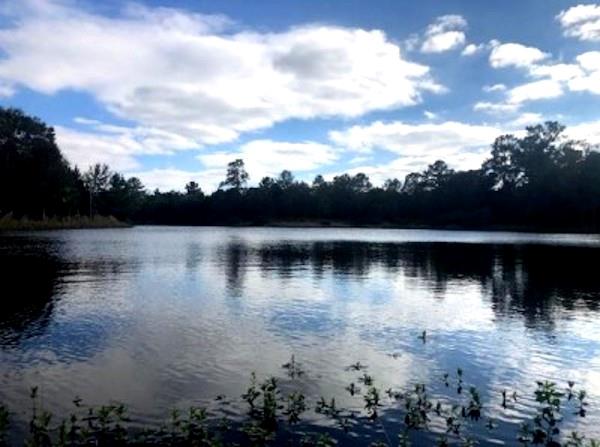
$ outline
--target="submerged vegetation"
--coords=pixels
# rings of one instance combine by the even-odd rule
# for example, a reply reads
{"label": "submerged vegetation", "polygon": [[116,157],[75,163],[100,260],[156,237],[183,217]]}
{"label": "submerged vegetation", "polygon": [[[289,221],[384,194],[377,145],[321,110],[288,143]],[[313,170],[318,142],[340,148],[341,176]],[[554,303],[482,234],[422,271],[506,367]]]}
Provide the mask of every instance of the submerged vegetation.
{"label": "submerged vegetation", "polygon": [[329,180],[318,174],[310,184],[296,179],[290,171],[284,169],[277,178],[265,177],[254,187],[248,187],[249,177],[242,160],[232,160],[217,191],[209,195],[204,194],[196,181],[190,180],[183,192],[148,192],[137,177],[127,178],[104,165],[91,166],[84,174],[68,165],[57,145],[53,129],[36,118],[29,117],[19,110],[0,108],[0,217],[10,215],[17,219],[46,221],[49,217],[57,219],[73,216],[113,216],[122,221],[145,224],[230,225],[298,224],[303,225],[356,225],[475,228],[505,228],[568,231],[600,231],[600,153],[587,142],[569,140],[565,135],[565,127],[554,121],[528,127],[523,137],[501,135],[492,143],[490,156],[478,170],[454,171],[442,160],[437,160],[422,171],[408,174],[403,181],[396,178],[388,179],[381,187],[375,187],[364,173],[338,175]]}
{"label": "submerged vegetation", "polygon": [[[178,409],[172,411],[166,423],[159,427],[136,428],[122,403],[96,407],[86,406],[78,397],[73,401],[74,411],[68,418],[58,421],[40,405],[42,401],[37,388],[32,388],[30,420],[23,440],[11,435],[11,414],[7,408],[0,406],[0,445],[24,444],[31,447],[52,446],[123,446],[160,445],[181,446],[270,445],[325,446],[343,445],[399,446],[422,445],[448,446],[452,445],[473,446],[486,442],[500,426],[488,410],[500,403],[502,409],[508,411],[523,397],[514,390],[503,390],[500,396],[489,396],[493,402],[485,403],[477,388],[468,384],[465,372],[459,368],[452,374],[445,374],[439,379],[443,392],[431,391],[425,383],[417,383],[400,390],[382,388],[363,364],[356,363],[345,369],[358,376],[345,389],[355,403],[349,407],[339,406],[335,398],[321,397],[312,403],[300,390],[306,372],[293,356],[290,361],[282,366],[287,377],[269,377],[260,382],[253,372],[247,391],[239,398],[231,400],[222,395],[217,396],[212,404],[205,407],[192,407],[184,412]],[[539,381],[534,393],[535,409],[530,421],[525,422],[510,435],[514,443],[523,446],[570,447],[598,447],[600,443],[578,432],[562,429],[574,419],[586,417],[589,410],[585,391],[576,387],[574,382],[569,382],[562,388],[554,382]]]}

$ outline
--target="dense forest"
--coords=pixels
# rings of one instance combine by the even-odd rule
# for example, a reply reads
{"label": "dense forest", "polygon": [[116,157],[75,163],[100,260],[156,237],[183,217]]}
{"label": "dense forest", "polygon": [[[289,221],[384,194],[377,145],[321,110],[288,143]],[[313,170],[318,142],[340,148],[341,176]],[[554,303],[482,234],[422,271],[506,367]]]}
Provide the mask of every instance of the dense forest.
{"label": "dense forest", "polygon": [[389,179],[380,187],[373,186],[366,174],[340,175],[329,181],[319,174],[311,184],[296,180],[290,171],[284,169],[277,178],[264,177],[256,187],[248,187],[249,178],[242,159],[230,162],[218,190],[209,195],[203,193],[196,182],[190,181],[183,192],[147,192],[138,178],[127,178],[104,165],[96,165],[83,172],[69,165],[58,147],[52,127],[14,108],[0,108],[0,216],[43,220],[52,217],[102,215],[137,224],[201,225],[230,224],[264,225],[271,223],[300,223],[426,227],[539,229],[600,232],[600,154],[587,142],[569,140],[565,136],[565,127],[555,121],[527,127],[525,136],[501,135],[492,143],[490,156],[478,170],[455,171],[440,159],[421,172],[410,173],[404,180]]}

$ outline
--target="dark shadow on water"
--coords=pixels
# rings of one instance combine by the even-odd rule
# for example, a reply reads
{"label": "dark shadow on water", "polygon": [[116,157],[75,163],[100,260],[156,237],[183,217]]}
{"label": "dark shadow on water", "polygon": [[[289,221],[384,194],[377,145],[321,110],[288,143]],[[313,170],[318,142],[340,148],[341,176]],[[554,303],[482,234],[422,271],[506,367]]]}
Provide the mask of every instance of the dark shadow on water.
{"label": "dark shadow on water", "polygon": [[0,301],[0,345],[13,345],[18,343],[23,339],[43,333],[51,321],[54,308],[54,295],[60,268],[59,263],[53,258],[42,253],[37,255],[24,255],[0,256],[0,282],[2,291]]}
{"label": "dark shadow on water", "polygon": [[[80,259],[70,259],[62,253],[63,245],[62,241],[41,237],[0,237],[0,348],[20,345],[28,340],[48,333],[48,329],[53,321],[56,306],[70,283],[86,282],[91,290],[106,290],[106,286],[126,274],[136,271],[138,264],[104,257]],[[62,327],[59,333],[54,334],[54,346],[68,343],[80,351],[84,351],[89,343],[83,341],[88,340],[97,346],[97,340],[102,340],[102,329],[82,320],[73,322],[67,327]],[[92,294],[92,299],[101,299],[101,294]]]}

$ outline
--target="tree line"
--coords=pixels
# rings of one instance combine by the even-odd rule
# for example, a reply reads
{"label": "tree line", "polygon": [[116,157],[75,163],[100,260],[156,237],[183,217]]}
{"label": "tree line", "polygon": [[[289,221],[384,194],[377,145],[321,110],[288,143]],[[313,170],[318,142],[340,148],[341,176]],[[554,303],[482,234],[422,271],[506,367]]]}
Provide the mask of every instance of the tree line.
{"label": "tree line", "polygon": [[241,159],[229,163],[223,181],[213,194],[205,194],[194,180],[185,185],[185,191],[148,192],[137,177],[127,178],[102,164],[95,165],[83,172],[69,165],[58,147],[52,127],[14,108],[0,108],[0,215],[26,216],[31,219],[43,219],[49,216],[111,215],[121,220],[141,224],[223,225],[310,222],[316,224],[338,224],[478,228],[498,228],[600,231],[600,154],[587,142],[565,138],[565,126],[553,121],[527,127],[525,136],[501,135],[492,143],[490,156],[477,170],[455,171],[440,159],[420,172],[409,173],[403,180],[390,178],[381,186],[374,186],[364,173],[338,175],[329,180],[318,174],[311,183],[297,180],[291,171],[285,169],[276,177],[263,177],[257,186],[249,187],[249,176]]}

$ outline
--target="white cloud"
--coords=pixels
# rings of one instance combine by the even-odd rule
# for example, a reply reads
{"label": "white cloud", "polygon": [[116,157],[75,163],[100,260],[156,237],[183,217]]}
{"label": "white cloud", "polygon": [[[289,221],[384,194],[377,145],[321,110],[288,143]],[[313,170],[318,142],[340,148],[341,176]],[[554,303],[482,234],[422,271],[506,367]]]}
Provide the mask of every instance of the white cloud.
{"label": "white cloud", "polygon": [[466,19],[459,15],[446,15],[437,18],[434,23],[430,24],[425,32],[424,40],[421,45],[421,51],[427,53],[438,53],[448,51],[463,46],[467,40],[464,31],[467,25]]}
{"label": "white cloud", "polygon": [[576,59],[579,64],[584,70],[589,72],[600,71],[600,51],[590,51],[577,56]]}
{"label": "white cloud", "polygon": [[482,101],[476,103],[473,108],[476,111],[481,111],[494,114],[499,114],[510,113],[514,112],[518,110],[521,104],[512,104],[504,102],[495,103],[486,101]]}
{"label": "white cloud", "polygon": [[531,112],[527,112],[521,114],[515,119],[509,122],[507,125],[512,128],[517,128],[519,129],[532,124],[538,124],[544,121],[543,115],[536,113]]}
{"label": "white cloud", "polygon": [[207,169],[219,169],[223,172],[229,162],[239,158],[243,159],[253,184],[257,183],[265,176],[277,176],[284,168],[295,173],[299,173],[316,170],[332,163],[338,158],[338,150],[329,145],[310,141],[300,142],[287,142],[268,140],[254,140],[243,144],[237,151],[224,151],[207,154],[202,154],[197,157]]}
{"label": "white cloud", "polygon": [[563,88],[559,82],[549,79],[545,79],[520,85],[511,89],[507,92],[508,98],[508,102],[511,104],[520,104],[529,101],[554,98],[561,96],[563,93]]}
{"label": "white cloud", "polygon": [[475,125],[451,121],[440,123],[409,124],[400,121],[386,122],[377,121],[365,126],[358,125],[339,131],[333,131],[329,133],[329,137],[335,144],[360,152],[369,152],[375,149],[386,150],[407,157],[423,157],[430,159],[463,157],[468,153],[479,153],[483,148],[487,149],[500,132],[496,126]]}
{"label": "white cloud", "polygon": [[102,136],[88,132],[83,132],[60,126],[55,126],[56,137],[57,143],[68,160],[84,170],[89,166],[96,163],[104,163],[110,165],[113,169],[122,170],[133,169],[140,166],[133,155],[137,152],[138,147],[132,147],[130,143],[123,145],[115,144],[115,138],[108,136]]}
{"label": "white cloud", "polygon": [[348,162],[350,164],[359,164],[364,163],[372,159],[372,157],[365,155],[360,155],[350,159]]}
{"label": "white cloud", "polygon": [[435,113],[427,110],[426,109],[423,113],[426,118],[430,120],[435,119],[438,117],[438,114]]}
{"label": "white cloud", "polygon": [[485,51],[491,50],[500,45],[499,41],[495,39],[488,41],[490,42],[477,44],[471,43],[466,46],[461,53],[462,56],[471,56],[478,53]]}
{"label": "white cloud", "polygon": [[483,87],[483,91],[487,92],[491,92],[504,91],[506,90],[506,85],[501,83],[500,83],[491,85],[486,85]]}
{"label": "white cloud", "polygon": [[537,77],[546,77],[556,81],[565,81],[582,76],[583,72],[580,66],[576,64],[570,64],[560,63],[558,64],[532,66],[529,70],[530,76]]}
{"label": "white cloud", "polygon": [[435,53],[444,52],[458,47],[463,45],[465,41],[465,34],[461,31],[449,31],[428,37],[422,45],[421,50],[426,53]]}
{"label": "white cloud", "polygon": [[437,17],[433,23],[429,25],[426,31],[426,34],[429,35],[437,34],[445,32],[449,30],[459,29],[463,29],[467,27],[467,22],[462,16],[454,14],[450,14]]}
{"label": "white cloud", "polygon": [[140,166],[135,157],[142,154],[161,155],[171,154],[175,151],[193,148],[196,144],[193,140],[180,135],[156,128],[138,127],[127,127],[105,124],[101,122],[77,116],[74,121],[79,124],[86,126],[85,130],[79,130],[62,126],[55,126],[57,143],[69,161],[84,169],[88,166],[95,163],[105,163],[117,170],[127,170]]}
{"label": "white cloud", "polygon": [[489,57],[490,65],[494,68],[499,68],[511,66],[522,67],[527,67],[546,58],[550,55],[534,47],[530,47],[517,43],[506,43],[495,46],[492,50]]}
{"label": "white cloud", "polygon": [[566,36],[575,37],[583,41],[600,41],[600,4],[581,4],[562,11],[556,17],[560,24]]}
{"label": "white cloud", "polygon": [[[525,135],[524,127],[546,121],[546,117],[539,113],[527,112],[521,114],[513,120],[493,125],[476,125],[450,121],[438,124],[407,124],[399,121],[386,123],[378,121],[365,126],[353,126],[341,131],[330,132],[330,138],[336,143],[367,154],[377,151],[388,151],[399,156],[390,162],[371,165],[365,163],[351,168],[347,172],[354,174],[361,172],[369,176],[373,184],[380,185],[388,178],[396,178],[403,179],[408,173],[422,171],[430,164],[439,159],[446,161],[450,167],[461,170],[478,169],[489,156],[491,144],[498,136],[508,133],[521,137]],[[594,144],[600,144],[600,121],[593,121],[567,127],[567,133],[570,137],[584,139]],[[362,160],[363,156],[358,156],[351,162],[357,161]],[[334,174],[329,174],[326,178],[331,178]]]}
{"label": "white cloud", "polygon": [[109,17],[48,2],[33,2],[27,7],[12,6],[13,19],[0,32],[0,50],[5,54],[0,61],[0,84],[19,87],[23,86],[47,94],[68,90],[88,93],[113,113],[138,125],[193,140],[197,146],[234,141],[241,133],[267,128],[278,122],[293,118],[305,119],[329,116],[355,117],[370,111],[408,106],[420,102],[423,91],[441,92],[443,88],[431,80],[427,66],[407,61],[398,46],[389,40],[383,32],[323,25],[306,25],[278,32],[236,31],[223,17],[205,16],[167,8],[130,7],[119,16]]}
{"label": "white cloud", "polygon": [[569,89],[573,91],[583,91],[600,95],[600,51],[591,51],[579,55],[576,59],[581,67],[583,72],[580,76],[569,79],[568,84]]}
{"label": "white cloud", "polygon": [[[399,157],[387,163],[375,165],[365,165],[354,167],[344,172],[354,175],[358,173],[363,173],[367,175],[373,185],[380,186],[388,179],[393,178],[397,178],[403,181],[407,174],[414,172],[420,172],[428,168],[426,167],[439,159],[446,161],[451,168],[464,170],[479,169],[481,165],[489,156],[489,151],[487,152],[468,152],[451,154],[445,157],[439,157],[434,154],[423,154],[422,156],[406,157]],[[330,179],[342,172],[325,175],[325,178]]]}
{"label": "white cloud", "polygon": [[[490,55],[490,64],[495,67],[517,66],[525,69],[527,76],[537,80],[519,85],[508,90],[504,100],[497,103],[487,102],[478,102],[473,109],[494,113],[514,111],[524,102],[561,97],[567,91],[577,91],[600,94],[600,51],[591,51],[578,55],[573,63],[544,63],[549,54],[541,52],[539,49],[512,43],[495,46]],[[504,88],[500,86],[484,86],[484,92],[499,91]]]}
{"label": "white cloud", "polygon": [[566,130],[566,134],[571,138],[579,140],[584,140],[594,145],[600,145],[600,119],[595,121],[584,122],[574,125],[568,126]]}
{"label": "white cloud", "polygon": [[13,85],[9,83],[1,82],[0,80],[0,97],[5,97],[5,98],[13,96],[15,92],[15,89]]}
{"label": "white cloud", "polygon": [[182,191],[187,183],[191,181],[195,181],[205,193],[209,193],[217,189],[218,185],[225,177],[225,171],[220,169],[192,171],[172,168],[160,168],[143,171],[131,171],[127,172],[127,176],[135,176],[141,180],[147,190],[152,191],[156,189],[163,191]]}
{"label": "white cloud", "polygon": [[461,53],[461,55],[466,56],[470,56],[475,54],[485,49],[485,44],[479,44],[479,45],[471,43],[466,46],[465,47]]}
{"label": "white cloud", "polygon": [[149,191],[157,188],[163,191],[172,190],[182,190],[188,181],[196,181],[204,192],[210,193],[217,189],[220,183],[225,177],[227,164],[235,159],[240,158],[244,159],[245,167],[250,176],[249,185],[256,185],[265,176],[276,177],[284,169],[288,169],[300,179],[309,173],[313,174],[321,168],[330,164],[338,159],[338,150],[328,145],[309,141],[305,142],[286,142],[267,140],[253,140],[244,144],[237,150],[217,152],[196,156],[204,168],[196,170],[188,170],[173,168],[164,168],[148,170],[129,170],[126,174],[140,178]]}

